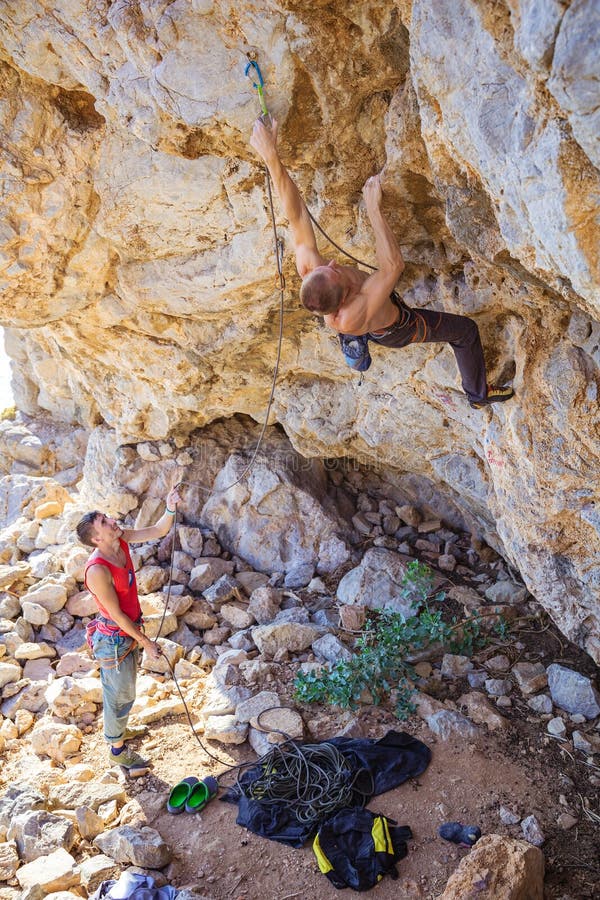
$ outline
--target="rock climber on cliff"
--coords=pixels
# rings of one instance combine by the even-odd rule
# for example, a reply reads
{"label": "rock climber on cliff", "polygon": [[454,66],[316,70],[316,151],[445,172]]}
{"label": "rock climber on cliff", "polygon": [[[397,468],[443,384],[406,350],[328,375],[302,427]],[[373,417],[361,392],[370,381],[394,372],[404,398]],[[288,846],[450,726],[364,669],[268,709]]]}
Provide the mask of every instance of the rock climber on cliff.
{"label": "rock climber on cliff", "polygon": [[463,388],[472,407],[477,409],[510,399],[514,393],[511,387],[495,387],[487,384],[484,356],[477,325],[471,318],[425,309],[413,310],[404,303],[393,288],[405,267],[400,248],[381,210],[382,188],[380,175],[371,176],[364,185],[363,195],[368,216],[374,232],[378,268],[370,275],[355,267],[328,260],[320,254],[307,208],[297,188],[280,159],[277,146],[277,123],[273,118],[268,127],[260,117],[254,125],[250,143],[266,164],[291,227],[295,248],[297,270],[302,280],[300,295],[303,305],[313,314],[324,318],[325,323],[337,332],[346,356],[346,338],[351,342],[370,341],[387,347],[400,348],[415,343],[448,342],[453,349],[461,376]]}

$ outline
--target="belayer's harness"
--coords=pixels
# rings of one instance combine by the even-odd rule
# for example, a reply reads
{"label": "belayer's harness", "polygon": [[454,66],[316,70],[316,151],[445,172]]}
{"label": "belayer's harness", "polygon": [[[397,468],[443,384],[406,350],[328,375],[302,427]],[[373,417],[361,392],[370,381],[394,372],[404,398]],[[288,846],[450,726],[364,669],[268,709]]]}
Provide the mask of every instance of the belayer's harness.
{"label": "belayer's harness", "polygon": [[[103,616],[99,615],[86,625],[86,642],[93,656],[99,664],[101,669],[109,669],[118,668],[120,665],[138,645],[137,641],[120,628],[116,623]],[[96,631],[104,635],[112,637],[124,637],[130,639],[131,643],[124,653],[119,656],[117,643],[115,641],[115,648],[114,659],[99,659],[94,655],[93,636]],[[143,618],[140,618],[135,624],[140,628],[143,624]]]}

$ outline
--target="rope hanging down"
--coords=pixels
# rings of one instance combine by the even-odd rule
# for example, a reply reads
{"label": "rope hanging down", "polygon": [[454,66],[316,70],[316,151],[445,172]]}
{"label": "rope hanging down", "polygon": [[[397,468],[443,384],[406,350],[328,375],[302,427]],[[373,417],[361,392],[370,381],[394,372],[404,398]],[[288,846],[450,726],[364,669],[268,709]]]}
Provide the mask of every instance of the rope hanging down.
{"label": "rope hanging down", "polygon": [[[298,803],[298,816],[307,822],[330,801],[324,798],[333,792],[339,798],[339,791],[357,791],[355,786],[343,788],[334,775],[335,767],[327,774],[327,764],[332,762],[332,754],[328,751],[325,759],[319,756],[321,769],[311,777],[310,784],[315,786],[316,794],[305,795],[306,786],[301,786],[300,773],[305,775],[309,770],[310,748],[306,748],[308,754],[292,741],[288,735],[283,735],[288,739],[285,745],[289,750],[282,770],[286,773],[277,779],[273,777],[273,755],[280,751],[273,751],[259,760],[258,764],[265,763],[265,772],[270,771],[268,786],[265,782],[262,787],[265,796],[278,797],[284,791],[291,791]],[[270,175],[265,164],[264,169],[273,234],[275,255],[279,284],[279,325],[276,358],[265,416],[256,446],[249,461],[238,478],[222,489],[208,488],[199,482],[181,480],[177,486],[194,485],[207,494],[224,493],[240,483],[252,470],[265,435],[274,398],[280,362],[283,336],[285,278],[283,272],[283,240],[277,235],[277,230]],[[215,755],[203,744],[194,727],[190,713],[171,663],[165,655],[172,676],[184,708],[192,732],[203,751],[230,771],[247,768],[249,764],[232,766]],[[161,633],[170,602],[172,584],[174,552],[178,521],[178,512],[176,507],[174,518],[167,593],[162,616],[154,643],[156,643]],[[256,58],[249,58],[244,74],[249,77],[252,68],[258,80],[251,83],[257,91],[263,117],[269,117],[264,95],[264,80]],[[344,255],[355,262],[374,271],[375,267],[351,255],[332,239],[308,210],[310,218],[321,234]],[[341,771],[341,765],[336,758],[335,763]]]}
{"label": "rope hanging down", "polygon": [[[194,485],[207,494],[224,493],[242,481],[253,467],[265,434],[274,397],[280,362],[283,334],[285,278],[283,272],[283,242],[278,235],[277,231],[270,176],[265,165],[265,175],[271,221],[273,230],[274,246],[279,285],[279,326],[276,359],[271,383],[271,387],[264,420],[258,440],[250,460],[241,473],[232,483],[221,489],[207,488],[199,482],[181,480],[177,486],[186,485]],[[239,768],[221,759],[210,751],[203,743],[195,730],[189,710],[173,668],[167,656],[163,653],[184,708],[192,732],[203,751],[210,757],[231,771]],[[167,594],[161,619],[154,643],[156,644],[161,633],[170,602],[173,577],[173,564],[178,522],[178,511],[176,506],[173,527],[173,539],[171,545]],[[264,97],[264,83],[257,60],[249,60],[244,73],[248,75],[251,67],[256,71],[258,82],[253,82],[253,86],[257,89],[263,115],[269,116]]]}
{"label": "rope hanging down", "polygon": [[[273,402],[281,357],[283,334],[285,278],[283,271],[283,242],[277,233],[276,217],[274,208],[271,179],[267,166],[265,164],[264,171],[274,243],[274,248],[279,285],[279,325],[276,358],[266,412],[256,446],[248,463],[238,477],[223,488],[209,488],[197,481],[179,481],[178,486],[196,486],[207,495],[215,493],[225,493],[242,481],[253,468],[267,428]],[[263,119],[270,118],[264,95],[264,79],[254,51],[250,51],[244,72],[245,76],[250,78],[253,87],[257,92]],[[352,255],[330,237],[307,207],[308,215],[315,226],[328,242],[349,259],[375,272],[376,267]],[[257,81],[251,78],[251,70]]]}

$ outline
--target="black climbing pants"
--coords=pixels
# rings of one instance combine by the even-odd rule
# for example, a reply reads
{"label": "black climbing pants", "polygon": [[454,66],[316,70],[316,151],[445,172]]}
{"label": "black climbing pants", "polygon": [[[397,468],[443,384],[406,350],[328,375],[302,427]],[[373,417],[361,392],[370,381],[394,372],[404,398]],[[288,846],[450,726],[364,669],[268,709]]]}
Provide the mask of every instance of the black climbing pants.
{"label": "black climbing pants", "polygon": [[401,300],[394,298],[399,308],[399,319],[394,325],[382,332],[368,334],[369,340],[390,348],[401,348],[414,343],[445,342],[451,344],[461,376],[463,389],[470,401],[483,401],[487,395],[486,373],[483,351],[477,324],[470,318],[438,311],[423,309],[416,310],[406,306]]}

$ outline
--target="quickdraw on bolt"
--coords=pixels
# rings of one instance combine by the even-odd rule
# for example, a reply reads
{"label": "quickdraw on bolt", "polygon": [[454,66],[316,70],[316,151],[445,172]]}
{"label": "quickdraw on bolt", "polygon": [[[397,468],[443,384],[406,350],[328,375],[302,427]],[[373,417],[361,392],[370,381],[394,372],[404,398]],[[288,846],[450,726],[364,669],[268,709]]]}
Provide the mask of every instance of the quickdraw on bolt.
{"label": "quickdraw on bolt", "polygon": [[252,68],[255,70],[257,81],[251,79],[253,87],[257,90],[259,101],[263,115],[268,116],[269,115],[264,96],[264,80],[259,65],[255,59],[250,59],[248,63],[246,64],[244,73],[246,77],[250,77],[250,71]]}

